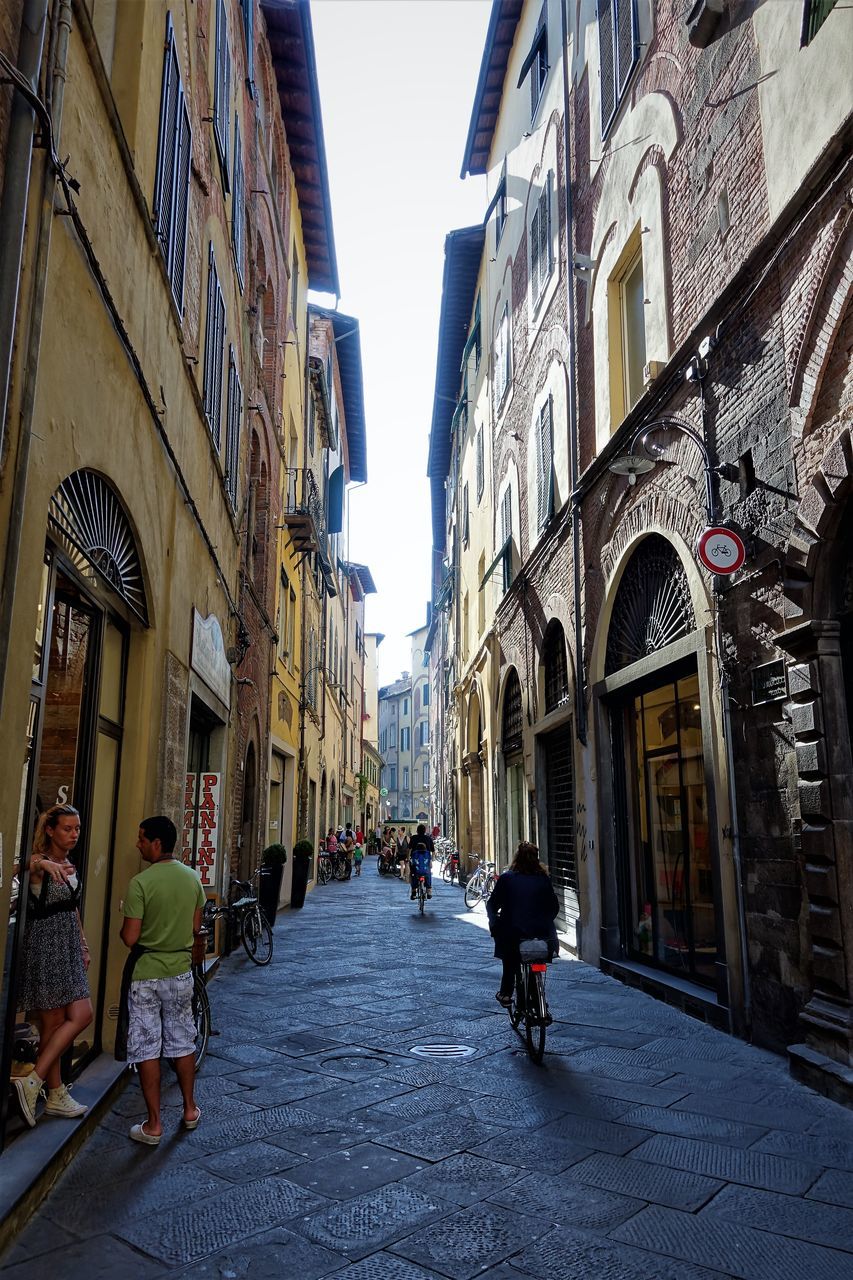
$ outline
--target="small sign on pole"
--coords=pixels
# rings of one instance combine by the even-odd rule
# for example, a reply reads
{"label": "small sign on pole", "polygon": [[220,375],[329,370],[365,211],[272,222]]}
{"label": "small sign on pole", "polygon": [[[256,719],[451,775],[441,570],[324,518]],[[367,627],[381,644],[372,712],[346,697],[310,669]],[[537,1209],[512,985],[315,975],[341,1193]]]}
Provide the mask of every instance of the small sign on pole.
{"label": "small sign on pole", "polygon": [[731,575],[742,567],[746,558],[746,550],[743,541],[738,534],[728,528],[720,526],[712,526],[706,528],[699,538],[697,548],[698,557],[705,568],[714,574]]}

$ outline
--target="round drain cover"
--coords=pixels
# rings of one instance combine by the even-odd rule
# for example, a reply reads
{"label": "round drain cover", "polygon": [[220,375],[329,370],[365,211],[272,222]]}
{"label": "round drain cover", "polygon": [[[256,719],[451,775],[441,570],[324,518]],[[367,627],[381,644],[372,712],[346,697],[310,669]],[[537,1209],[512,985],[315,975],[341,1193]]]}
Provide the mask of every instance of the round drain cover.
{"label": "round drain cover", "polygon": [[369,1066],[375,1069],[388,1066],[388,1061],[378,1056],[365,1054],[361,1055],[349,1055],[336,1056],[322,1060],[322,1065],[341,1068],[348,1070]]}
{"label": "round drain cover", "polygon": [[451,1044],[432,1044],[428,1045],[416,1046],[409,1051],[414,1055],[423,1058],[435,1060],[448,1060],[469,1058],[476,1053],[476,1049],[470,1046]]}

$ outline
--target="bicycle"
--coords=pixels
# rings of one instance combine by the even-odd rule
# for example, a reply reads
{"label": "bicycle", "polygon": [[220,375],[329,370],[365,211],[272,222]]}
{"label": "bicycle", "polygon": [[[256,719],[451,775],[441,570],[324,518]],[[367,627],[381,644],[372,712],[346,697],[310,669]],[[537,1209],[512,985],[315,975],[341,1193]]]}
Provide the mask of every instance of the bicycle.
{"label": "bicycle", "polygon": [[[210,900],[204,909],[203,922],[208,928],[217,918],[226,917],[229,943],[232,943],[238,932],[247,955],[257,966],[266,966],[271,962],[273,951],[273,934],[271,926],[261,911],[257,895],[251,882],[232,878],[229,888],[229,901],[217,908]],[[257,869],[251,879],[256,879],[258,875]]]}
{"label": "bicycle", "polygon": [[318,856],[317,873],[318,884],[326,884],[332,879],[332,856],[321,850]]}
{"label": "bicycle", "polygon": [[416,889],[416,893],[419,909],[421,915],[425,914],[425,907],[427,899],[427,891],[426,876],[423,874],[419,874]]}
{"label": "bicycle", "polygon": [[545,977],[550,948],[545,940],[529,939],[519,943],[519,963],[514,991],[509,1009],[509,1016],[513,1028],[517,1033],[523,1020],[525,1027],[525,1038],[528,1055],[534,1063],[540,1064],[544,1056],[546,1029],[553,1022],[545,996]]}
{"label": "bicycle", "polygon": [[442,869],[442,879],[446,882],[453,884],[455,879],[458,883],[461,883],[460,870],[460,861],[458,851],[454,848],[449,853],[446,861]]}
{"label": "bicycle", "polygon": [[480,901],[487,902],[497,882],[497,874],[494,862],[480,862],[466,883],[464,898],[465,904],[468,909],[473,909]]}

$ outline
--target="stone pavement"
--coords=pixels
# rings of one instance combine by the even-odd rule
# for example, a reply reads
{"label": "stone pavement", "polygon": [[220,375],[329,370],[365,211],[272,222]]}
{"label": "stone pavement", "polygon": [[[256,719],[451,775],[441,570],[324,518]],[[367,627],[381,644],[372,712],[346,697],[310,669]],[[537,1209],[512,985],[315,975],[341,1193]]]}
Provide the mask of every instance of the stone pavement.
{"label": "stone pavement", "polygon": [[[494,999],[498,978],[482,907],[466,913],[459,888],[439,885],[425,917],[419,917],[400,883],[379,877],[370,858],[360,879],[315,889],[302,912],[283,912],[276,925],[274,964],[259,970],[235,952],[210,987],[216,1035],[199,1080],[202,1125],[192,1134],[180,1132],[177,1089],[169,1086],[161,1147],[145,1150],[126,1139],[127,1128],[143,1114],[135,1081],[71,1165],[0,1267],[3,1280],[160,1280],[165,1276],[188,1280],[423,1280],[427,1277],[500,1280],[721,1280],[853,1280],[853,1115],[789,1079],[784,1061],[709,1029],[580,963],[560,959],[548,972],[549,1003],[555,1016],[543,1068],[532,1066]],[[469,1046],[470,1057],[450,1060],[417,1056],[412,1049],[436,1044]]]}

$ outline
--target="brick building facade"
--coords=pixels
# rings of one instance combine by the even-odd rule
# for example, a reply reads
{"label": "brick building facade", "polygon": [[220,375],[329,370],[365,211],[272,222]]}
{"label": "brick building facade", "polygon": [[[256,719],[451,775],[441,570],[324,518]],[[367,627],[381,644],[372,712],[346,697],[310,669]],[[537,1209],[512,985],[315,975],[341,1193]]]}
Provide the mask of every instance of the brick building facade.
{"label": "brick building facade", "polygon": [[[504,862],[517,836],[536,838],[563,900],[563,927],[581,955],[704,1018],[791,1053],[797,1070],[817,1070],[825,1087],[838,1087],[851,1062],[848,799],[851,765],[846,695],[849,426],[851,419],[849,173],[851,98],[840,55],[850,18],[825,5],[820,20],[803,6],[697,5],[688,23],[678,5],[610,2],[579,21],[557,0],[543,6],[496,0],[465,154],[465,171],[488,173],[490,202],[479,266],[446,270],[440,348],[465,359],[453,312],[467,302],[469,335],[478,325],[486,294],[508,303],[511,339],[509,366],[494,312],[482,327],[484,391],[456,382],[462,413],[442,419],[438,380],[430,457],[437,556],[433,667],[436,684],[448,668],[462,845],[472,839],[469,776],[482,767],[485,840]],[[485,572],[466,572],[464,470],[471,408],[485,425],[492,482]],[[553,285],[536,307],[543,262],[528,209],[541,203],[549,130],[555,137]],[[703,529],[716,523],[732,528],[746,543],[746,564],[730,577],[703,569],[695,549]],[[469,599],[475,581],[486,600],[473,624]],[[820,103],[805,94],[818,65],[823,78]]]}

